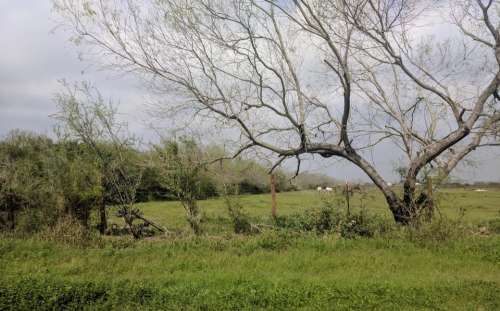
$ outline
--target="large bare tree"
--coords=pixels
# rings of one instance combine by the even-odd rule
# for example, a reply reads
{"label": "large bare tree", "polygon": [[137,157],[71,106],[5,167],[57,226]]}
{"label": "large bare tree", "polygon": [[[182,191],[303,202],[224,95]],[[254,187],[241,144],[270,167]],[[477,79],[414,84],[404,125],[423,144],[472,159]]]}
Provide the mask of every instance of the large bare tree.
{"label": "large bare tree", "polygon": [[[448,175],[464,157],[480,146],[496,144],[500,117],[497,91],[500,79],[500,3],[492,0],[435,1],[397,0],[153,0],[138,1],[112,0],[54,0],[56,10],[73,34],[75,43],[82,42],[107,65],[116,70],[136,73],[165,97],[165,107],[174,110],[187,109],[198,116],[217,121],[222,125],[239,129],[240,145],[236,154],[252,149],[264,150],[279,156],[276,166],[288,159],[296,159],[299,167],[302,157],[313,154],[346,159],[363,170],[382,192],[397,223],[409,223],[431,202],[428,193],[415,187],[420,174],[432,165],[442,178]],[[396,144],[405,156],[404,190],[402,196],[391,188],[367,157],[367,153],[386,141]]]}

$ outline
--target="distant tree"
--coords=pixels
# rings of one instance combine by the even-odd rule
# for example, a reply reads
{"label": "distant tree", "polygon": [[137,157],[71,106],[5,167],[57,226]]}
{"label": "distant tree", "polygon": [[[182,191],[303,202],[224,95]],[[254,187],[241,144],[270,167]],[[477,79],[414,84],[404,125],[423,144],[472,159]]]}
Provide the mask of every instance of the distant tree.
{"label": "distant tree", "polygon": [[316,189],[318,186],[323,188],[327,187],[331,187],[339,182],[332,177],[318,173],[302,172],[297,176],[295,177],[293,181],[296,186],[301,190],[312,189]]}
{"label": "distant tree", "polygon": [[399,166],[395,168],[395,172],[399,177],[401,183],[403,183],[404,182],[407,170],[407,167],[401,166]]}

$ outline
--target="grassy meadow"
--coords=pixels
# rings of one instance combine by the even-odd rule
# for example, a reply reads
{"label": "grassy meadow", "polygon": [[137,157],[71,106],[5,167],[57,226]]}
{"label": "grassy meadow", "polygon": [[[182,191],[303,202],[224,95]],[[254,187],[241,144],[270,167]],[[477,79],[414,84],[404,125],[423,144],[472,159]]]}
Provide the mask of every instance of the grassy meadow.
{"label": "grassy meadow", "polygon": [[[218,198],[199,202],[205,216],[204,226],[206,233],[199,237],[190,234],[182,206],[177,202],[155,202],[139,204],[145,216],[170,230],[171,234],[134,241],[127,237],[106,237],[84,247],[38,238],[21,239],[5,236],[0,240],[0,310],[66,309],[175,310],[452,310],[500,310],[500,233],[493,226],[485,233],[479,229],[500,219],[500,189],[489,189],[486,193],[456,188],[439,191],[439,213],[449,219],[438,227],[429,226],[418,234],[399,228],[368,238],[344,238],[336,234],[321,234],[264,228],[260,234],[238,235],[231,232],[231,225],[224,202]],[[328,202],[342,206],[340,196],[307,191],[278,194],[278,214],[295,215]],[[246,195],[235,199],[241,206],[254,223],[270,224],[270,195]],[[374,189],[362,196],[358,195],[351,199],[353,211],[363,207],[390,223],[390,218],[381,196]],[[468,233],[464,236],[453,236],[454,226],[460,226]]]}
{"label": "grassy meadow", "polygon": [[[452,219],[462,219],[468,223],[477,224],[500,217],[500,189],[494,188],[484,192],[477,192],[470,188],[449,188],[442,190],[435,194],[438,202],[439,209],[438,213]],[[345,203],[340,193],[320,193],[316,191],[296,191],[296,192],[277,193],[278,215],[288,215],[303,212],[308,209],[319,207],[328,202],[345,209]],[[153,202],[138,204],[145,216],[169,229],[180,230],[188,230],[188,224],[185,218],[185,213],[180,203],[173,201]],[[350,204],[354,211],[362,206],[369,212],[391,220],[391,215],[382,195],[376,188],[369,188],[365,194],[355,193],[350,200]],[[267,194],[259,194],[257,195],[243,195],[234,199],[242,205],[244,210],[250,217],[260,219],[270,218],[271,196]],[[228,219],[227,212],[224,202],[220,199],[211,199],[198,202],[207,219],[217,220],[217,218]],[[230,230],[217,224],[216,230]],[[114,222],[120,222],[116,218]]]}

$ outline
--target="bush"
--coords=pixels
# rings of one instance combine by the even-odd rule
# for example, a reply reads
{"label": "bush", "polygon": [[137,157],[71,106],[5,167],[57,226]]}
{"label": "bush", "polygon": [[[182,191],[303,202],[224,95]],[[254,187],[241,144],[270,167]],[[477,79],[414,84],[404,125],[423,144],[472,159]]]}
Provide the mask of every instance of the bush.
{"label": "bush", "polygon": [[34,234],[47,227],[52,226],[56,224],[60,215],[59,210],[54,206],[42,206],[38,208],[24,208],[17,214],[16,219],[15,234],[23,236],[26,235],[28,236]]}
{"label": "bush", "polygon": [[93,235],[89,229],[82,225],[80,221],[70,216],[61,217],[53,226],[48,226],[43,230],[42,230],[38,236],[42,239],[53,241],[67,245],[75,247],[86,247],[95,244],[95,242],[98,242],[98,236]]}
{"label": "bush", "polygon": [[500,234],[500,218],[497,218],[489,221],[487,226],[489,231],[496,234]]}
{"label": "bush", "polygon": [[309,209],[302,213],[298,213],[290,215],[280,216],[276,217],[275,221],[275,225],[279,228],[301,231],[314,231],[320,233],[325,233],[334,230],[339,222],[341,216],[331,205],[326,204],[321,207]]}
{"label": "bush", "polygon": [[321,207],[307,210],[303,213],[286,216],[279,216],[275,221],[276,227],[300,231],[313,231],[320,234],[332,232],[338,232],[343,238],[366,237],[372,237],[377,234],[385,233],[391,230],[393,226],[387,221],[377,216],[369,214],[364,210],[347,215],[334,207],[331,203],[327,202]]}
{"label": "bush", "polygon": [[227,195],[225,195],[224,200],[227,207],[228,211],[231,221],[233,227],[234,233],[241,234],[247,234],[252,233],[252,224],[251,224],[248,216],[244,213],[242,205],[236,200],[238,199],[231,198]]}
{"label": "bush", "polygon": [[441,217],[432,219],[431,221],[403,227],[405,237],[411,241],[419,243],[432,243],[443,242],[451,240],[457,240],[466,237],[468,229],[461,220],[452,220],[442,216]]}
{"label": "bush", "polygon": [[366,237],[372,237],[383,234],[389,232],[393,229],[393,225],[390,224],[390,222],[377,216],[373,215],[368,215],[365,211],[362,211],[346,216],[339,226],[339,232],[341,236],[345,238]]}

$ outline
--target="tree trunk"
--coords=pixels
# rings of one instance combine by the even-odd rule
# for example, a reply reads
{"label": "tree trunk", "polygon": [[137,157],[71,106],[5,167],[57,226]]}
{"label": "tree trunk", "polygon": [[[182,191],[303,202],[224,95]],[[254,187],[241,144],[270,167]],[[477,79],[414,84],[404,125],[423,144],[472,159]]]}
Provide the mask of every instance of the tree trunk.
{"label": "tree trunk", "polygon": [[[425,201],[421,203],[413,204],[409,206],[404,203],[399,204],[394,206],[394,209],[391,209],[395,222],[399,224],[406,225],[412,224],[416,223],[421,220],[428,220],[432,219],[434,209],[433,208],[432,200],[425,199]],[[427,195],[423,194],[418,198],[427,198]]]}
{"label": "tree trunk", "polygon": [[124,221],[126,224],[128,228],[129,232],[134,238],[135,239],[140,239],[141,237],[141,232],[135,228],[133,222],[135,218],[130,212],[128,209],[126,209],[123,214]]}
{"label": "tree trunk", "polygon": [[101,199],[100,197],[99,208],[99,215],[100,217],[99,230],[101,234],[105,234],[107,229],[107,219],[105,201],[103,197]]}
{"label": "tree trunk", "polygon": [[20,209],[20,199],[17,198],[15,194],[11,193],[9,193],[7,199],[7,225],[9,230],[14,230],[16,226],[16,214],[18,209]]}
{"label": "tree trunk", "polygon": [[434,208],[434,202],[432,198],[432,185],[428,179],[427,184],[427,189],[423,191],[416,198],[416,178],[410,178],[412,177],[406,179],[403,186],[403,200],[391,200],[386,197],[388,203],[396,223],[404,225],[415,223],[424,217],[426,221],[432,219]]}
{"label": "tree trunk", "polygon": [[15,228],[16,223],[15,218],[15,207],[12,205],[10,205],[8,210],[7,219],[8,229],[10,230],[14,230]]}
{"label": "tree trunk", "polygon": [[416,188],[416,177],[421,166],[416,165],[408,171],[403,187],[403,198],[401,199],[391,187],[384,180],[370,163],[354,152],[351,152],[344,157],[353,163],[363,170],[383,194],[390,209],[396,223],[404,225],[410,224],[416,220],[423,209],[429,208],[432,204],[432,198],[423,191],[417,200],[415,200]]}
{"label": "tree trunk", "polygon": [[181,201],[187,213],[187,219],[189,224],[195,235],[201,235],[203,232],[201,225],[201,217],[198,205],[197,204],[196,200],[192,199],[186,199]]}
{"label": "tree trunk", "polygon": [[407,206],[403,203],[400,203],[392,209],[391,209],[395,222],[402,225],[408,225],[412,223],[415,219],[415,216],[413,212],[411,212],[411,207]]}

